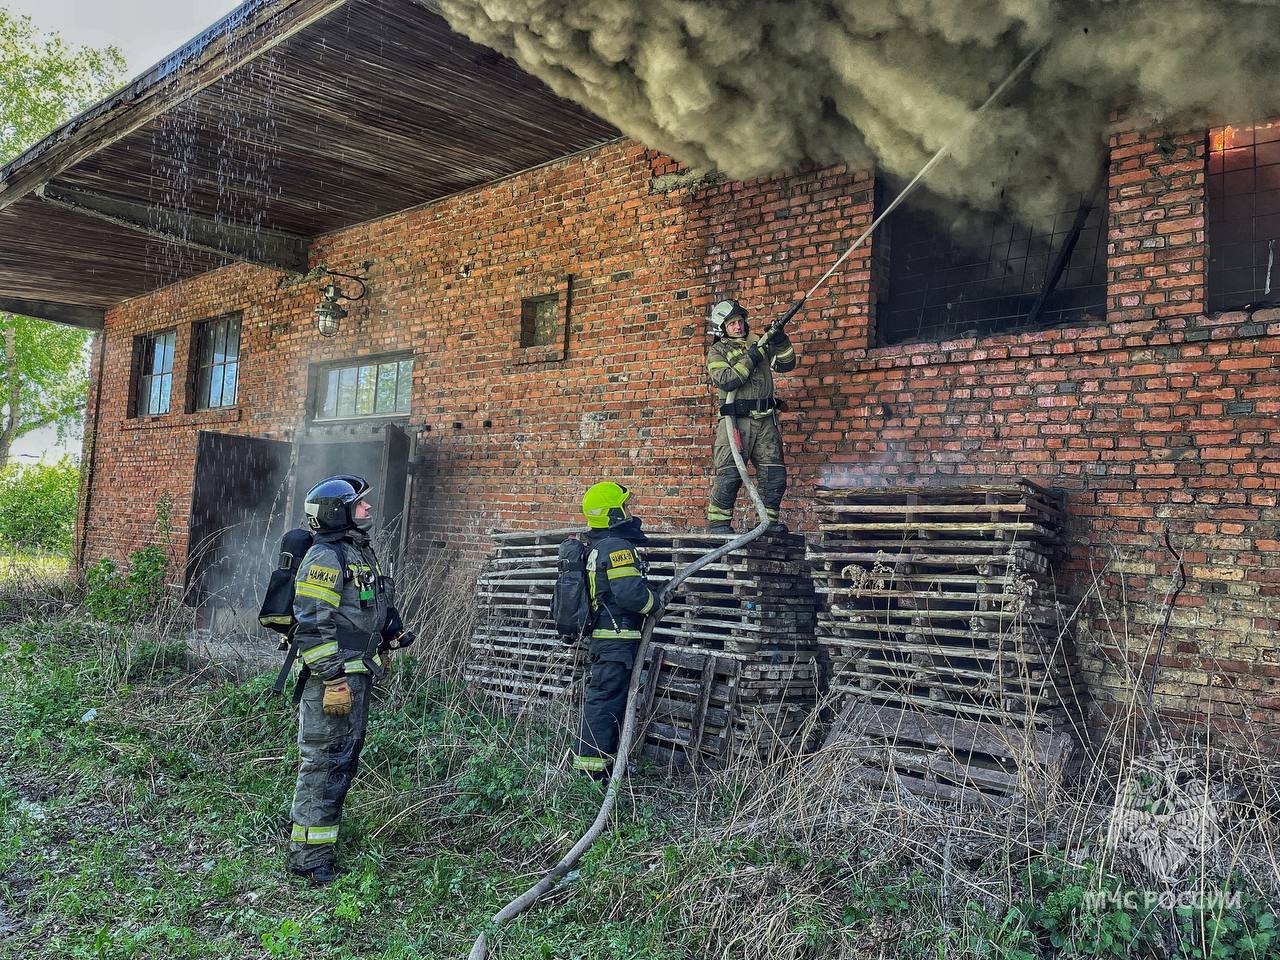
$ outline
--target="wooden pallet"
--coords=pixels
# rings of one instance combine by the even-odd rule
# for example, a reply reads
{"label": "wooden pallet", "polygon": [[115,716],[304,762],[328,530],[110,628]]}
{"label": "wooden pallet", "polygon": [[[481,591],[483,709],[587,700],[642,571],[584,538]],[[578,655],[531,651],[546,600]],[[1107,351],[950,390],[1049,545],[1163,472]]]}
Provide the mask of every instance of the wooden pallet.
{"label": "wooden pallet", "polygon": [[[867,762],[866,778],[953,799],[973,794],[1005,799],[1022,786],[1028,763],[1039,771],[1061,767],[1061,751],[1077,740],[1082,724],[1084,690],[1063,625],[1068,613],[1054,586],[1053,571],[1064,555],[1065,498],[1027,481],[1003,484],[820,490],[817,497],[818,538],[809,551],[816,593],[823,601],[817,621],[819,643],[830,661],[831,685],[842,719],[835,727],[855,732],[851,748]],[[999,751],[990,746],[1014,730],[1035,738],[1039,750]],[[981,739],[990,749],[975,749],[973,739]]]}
{"label": "wooden pallet", "polygon": [[[819,600],[810,577],[803,539],[795,535],[771,536],[704,568],[686,582],[654,631],[651,654],[644,667],[639,706],[645,752],[667,763],[698,766],[795,749],[812,725],[808,721],[827,680],[814,639]],[[478,579],[479,618],[471,644],[468,682],[499,699],[549,702],[564,695],[583,679],[584,655],[559,643],[550,621],[550,600],[556,577],[558,546],[573,530],[497,534],[494,553]],[[658,533],[642,548],[652,582],[660,583],[728,538],[708,533]]]}

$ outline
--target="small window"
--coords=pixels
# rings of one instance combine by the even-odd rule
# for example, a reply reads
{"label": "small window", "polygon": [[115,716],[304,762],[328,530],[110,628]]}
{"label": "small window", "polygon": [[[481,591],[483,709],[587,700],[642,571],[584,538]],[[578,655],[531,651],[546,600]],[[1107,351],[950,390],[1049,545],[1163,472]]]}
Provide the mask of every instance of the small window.
{"label": "small window", "polygon": [[942,223],[932,211],[905,202],[887,219],[888,268],[878,273],[881,286],[876,318],[878,344],[887,345],[916,340],[940,340],[961,336],[986,336],[1106,316],[1106,192],[1100,188],[1095,194],[1073,196],[1056,212],[1031,223],[992,219],[979,228],[967,227],[963,236]]}
{"label": "small window", "polygon": [[240,347],[241,319],[239,314],[199,323],[196,329],[195,381],[196,385],[195,408],[201,410],[233,406],[237,401],[239,351]]}
{"label": "small window", "polygon": [[525,348],[555,345],[560,327],[560,299],[557,294],[522,299],[521,305],[521,322],[520,345]]}
{"label": "small window", "polygon": [[390,358],[384,360],[328,367],[321,370],[318,378],[314,419],[319,420],[338,420],[365,417],[390,417],[407,415],[410,411],[413,362],[411,358]]}
{"label": "small window", "polygon": [[176,329],[167,332],[140,337],[138,343],[138,387],[136,397],[136,416],[156,416],[169,412],[172,389],[173,366],[176,341]]}
{"label": "small window", "polygon": [[1261,301],[1280,300],[1280,269],[1277,265],[1277,240],[1280,236],[1280,121],[1244,127],[1223,126],[1210,131],[1207,156],[1206,208],[1208,253],[1207,306],[1210,311],[1219,311]]}

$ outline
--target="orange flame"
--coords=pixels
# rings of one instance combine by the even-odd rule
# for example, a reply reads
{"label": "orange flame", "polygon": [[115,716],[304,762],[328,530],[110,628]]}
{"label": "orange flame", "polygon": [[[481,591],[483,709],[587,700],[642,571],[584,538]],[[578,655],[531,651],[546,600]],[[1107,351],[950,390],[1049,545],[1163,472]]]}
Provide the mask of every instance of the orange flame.
{"label": "orange flame", "polygon": [[1240,127],[1228,125],[1210,130],[1210,149],[1212,153],[1220,153],[1244,144],[1246,145],[1254,141],[1256,133],[1260,131],[1271,131],[1280,125],[1280,120]]}

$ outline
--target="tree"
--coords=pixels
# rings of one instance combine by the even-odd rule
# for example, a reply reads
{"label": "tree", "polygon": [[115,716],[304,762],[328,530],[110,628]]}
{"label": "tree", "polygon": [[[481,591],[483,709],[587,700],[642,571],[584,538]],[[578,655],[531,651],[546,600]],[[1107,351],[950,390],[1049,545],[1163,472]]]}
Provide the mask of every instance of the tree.
{"label": "tree", "polygon": [[[71,47],[55,35],[41,35],[28,17],[15,16],[0,7],[0,162],[6,163],[117,86],[126,66],[117,48]],[[0,469],[6,464],[14,441],[40,427],[55,426],[60,432],[75,425],[82,416],[87,386],[86,346],[89,333],[39,320],[0,312]]]}

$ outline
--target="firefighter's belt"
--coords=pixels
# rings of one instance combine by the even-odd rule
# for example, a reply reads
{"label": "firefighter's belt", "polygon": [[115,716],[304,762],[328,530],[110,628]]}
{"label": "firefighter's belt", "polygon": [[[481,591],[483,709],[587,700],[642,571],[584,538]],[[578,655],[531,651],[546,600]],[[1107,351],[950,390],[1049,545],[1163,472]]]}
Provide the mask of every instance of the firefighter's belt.
{"label": "firefighter's belt", "polygon": [[783,408],[782,403],[774,398],[736,399],[731,403],[722,404],[719,410],[720,415],[742,416],[755,415],[764,415]]}

